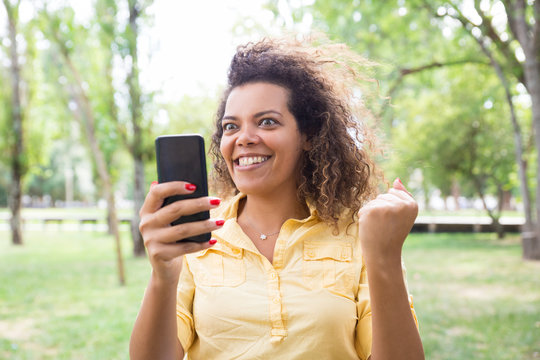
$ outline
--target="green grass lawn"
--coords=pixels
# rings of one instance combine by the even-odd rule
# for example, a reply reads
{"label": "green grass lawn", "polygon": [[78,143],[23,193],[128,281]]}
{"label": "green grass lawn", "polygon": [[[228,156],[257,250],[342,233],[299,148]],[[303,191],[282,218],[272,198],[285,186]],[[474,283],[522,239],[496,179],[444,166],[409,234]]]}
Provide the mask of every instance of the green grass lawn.
{"label": "green grass lawn", "polygon": [[0,359],[127,359],[129,335],[149,276],[150,268],[146,259],[133,259],[127,233],[124,233],[123,247],[127,277],[127,286],[119,287],[114,254],[114,244],[111,237],[95,232],[69,233],[39,232],[26,232],[26,243],[22,248],[9,245],[8,232],[0,232],[0,345]]}
{"label": "green grass lawn", "polygon": [[[488,213],[484,210],[474,209],[445,210],[428,210],[424,209],[420,211],[419,216],[442,216],[446,217],[450,216],[453,217],[457,216],[464,217],[488,217]],[[517,218],[523,218],[524,216],[523,212],[509,210],[511,211],[502,211],[501,215],[502,217]]]}
{"label": "green grass lawn", "polygon": [[[82,217],[87,217],[91,218],[93,217],[104,220],[106,217],[106,208],[90,207],[66,207],[64,208],[22,208],[21,213],[23,218],[35,219],[46,218],[52,218],[57,217],[61,218]],[[133,209],[129,208],[121,208],[117,210],[117,217],[131,217],[133,214]],[[0,207],[0,216],[8,219],[11,215],[10,209]]]}
{"label": "green grass lawn", "polygon": [[408,239],[404,255],[408,270],[409,287],[414,299],[427,359],[483,359],[487,360],[540,359],[540,262],[526,262],[522,260],[519,240],[516,236],[500,241],[490,234],[413,234]]}
{"label": "green grass lawn", "polygon": [[[7,232],[0,232],[0,359],[127,359],[129,336],[149,274],[150,268],[146,259],[133,259],[127,233],[123,234],[128,286],[120,287],[117,279],[112,239],[104,234],[88,232],[56,233],[52,231],[26,232],[26,245],[22,247],[11,246]],[[540,262],[525,262],[521,260],[521,252],[517,237],[498,242],[491,234],[412,234],[407,242],[404,257],[407,265],[410,290],[414,297],[427,359],[540,359]]]}

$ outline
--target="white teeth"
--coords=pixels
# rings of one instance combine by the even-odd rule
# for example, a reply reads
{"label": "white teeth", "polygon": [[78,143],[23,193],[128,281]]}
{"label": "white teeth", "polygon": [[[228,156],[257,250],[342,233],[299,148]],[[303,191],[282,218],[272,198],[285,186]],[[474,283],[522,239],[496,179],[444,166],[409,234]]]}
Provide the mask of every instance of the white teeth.
{"label": "white teeth", "polygon": [[239,165],[242,166],[246,166],[258,163],[261,163],[267,160],[269,158],[265,156],[262,157],[260,156],[256,157],[243,157],[239,158]]}

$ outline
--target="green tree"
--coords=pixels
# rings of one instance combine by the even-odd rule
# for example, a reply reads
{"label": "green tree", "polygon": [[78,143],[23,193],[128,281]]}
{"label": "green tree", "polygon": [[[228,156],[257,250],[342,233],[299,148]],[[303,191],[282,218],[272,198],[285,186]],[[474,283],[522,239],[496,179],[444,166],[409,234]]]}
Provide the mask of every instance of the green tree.
{"label": "green tree", "polygon": [[[377,77],[390,79],[387,86],[381,85],[382,91],[395,103],[405,96],[403,80],[407,75],[407,86],[418,89],[444,87],[440,82],[441,77],[424,77],[426,70],[470,63],[491,64],[505,91],[510,121],[513,125],[515,154],[520,176],[520,186],[525,206],[527,223],[531,222],[527,183],[525,177],[527,165],[522,131],[523,121],[516,118],[510,84],[528,81],[527,89],[533,101],[532,112],[535,119],[535,101],[540,99],[536,94],[536,72],[538,59],[534,57],[538,52],[539,2],[532,2],[527,5],[524,1],[490,1],[480,2],[450,1],[442,2],[423,0],[401,0],[394,2],[317,0],[311,6],[289,6],[291,17],[298,22],[311,16],[316,27],[349,44],[366,56],[390,65],[391,70]],[[536,235],[526,227],[523,236],[524,258],[540,258],[540,229],[537,225]],[[399,107],[387,107],[383,104],[389,111],[381,112],[388,129],[402,121],[409,121],[398,112]],[[516,50],[520,47],[528,47],[524,62],[516,58]],[[283,16],[278,10],[277,1],[270,1],[277,16]],[[466,17],[472,12],[476,13],[475,18]],[[525,68],[529,69],[529,77],[525,77]],[[466,100],[461,106],[470,106]],[[540,171],[535,177],[540,180]],[[408,78],[415,73],[414,80]]]}
{"label": "green tree", "polygon": [[109,84],[107,77],[107,58],[109,49],[101,47],[99,43],[85,41],[92,36],[90,30],[74,22],[74,10],[70,8],[62,8],[52,13],[45,8],[41,12],[48,36],[57,49],[58,61],[62,66],[66,80],[66,88],[69,98],[69,108],[80,127],[89,147],[93,166],[99,176],[102,191],[107,203],[107,209],[110,231],[115,239],[119,281],[123,286],[125,279],[114,191],[114,168],[112,159],[118,148],[118,140],[116,134],[116,120],[111,118],[110,100],[103,97],[101,91],[107,91]]}
{"label": "green tree", "polygon": [[[396,152],[391,160],[396,173],[411,173],[417,168],[422,169],[424,177],[432,184],[436,185],[446,195],[456,195],[455,188],[467,189],[470,195],[474,195],[481,199],[498,232],[499,236],[503,237],[503,229],[499,221],[503,205],[502,196],[514,187],[512,178],[516,165],[514,159],[512,139],[508,135],[512,126],[499,118],[507,111],[503,94],[497,80],[486,66],[467,65],[460,69],[461,77],[450,74],[444,76],[447,80],[443,94],[430,91],[423,91],[415,98],[409,98],[406,103],[399,105],[406,110],[410,121],[402,122],[393,129],[393,147]],[[495,194],[499,200],[495,209],[487,205],[486,198],[487,194]],[[483,84],[483,92],[477,91],[477,81]],[[446,72],[454,73],[457,69],[446,69]],[[440,106],[443,98],[444,106]],[[469,81],[474,76],[475,81]],[[469,105],[463,107],[464,102]]]}
{"label": "green tree", "polygon": [[[454,1],[435,2],[425,0],[421,2],[433,18],[452,19],[457,21],[469,36],[475,40],[483,53],[488,57],[502,84],[506,90],[512,116],[516,150],[517,162],[520,167],[520,181],[525,208],[525,214],[526,222],[522,236],[523,250],[523,258],[540,260],[540,196],[536,195],[536,217],[531,216],[531,204],[526,175],[526,158],[521,156],[523,144],[520,125],[515,117],[509,87],[509,82],[524,84],[531,100],[532,128],[530,133],[534,134],[536,155],[540,153],[540,57],[540,5],[539,1],[525,2],[524,0],[488,1],[470,3]],[[540,157],[536,156],[536,189],[540,187]]]}
{"label": "green tree", "polygon": [[11,229],[12,243],[16,245],[23,245],[23,238],[21,224],[22,190],[22,179],[27,170],[26,154],[24,148],[24,131],[23,131],[25,116],[23,109],[23,81],[21,73],[19,41],[18,36],[21,36],[19,28],[19,9],[20,1],[11,2],[10,0],[3,0],[3,4],[6,11],[7,19],[7,27],[9,43],[9,59],[10,83],[11,91],[9,95],[10,101],[7,107],[7,116],[9,123],[6,140],[7,144],[7,151],[10,161],[11,182],[9,188],[9,205],[11,213],[10,225]]}
{"label": "green tree", "polygon": [[[127,51],[124,50],[124,57],[129,57],[130,61],[130,65],[126,81],[129,93],[129,113],[131,136],[124,136],[124,140],[133,160],[134,167],[133,186],[133,195],[134,203],[132,227],[131,229],[134,248],[133,249],[135,256],[144,256],[145,250],[142,236],[138,228],[140,220],[139,215],[139,211],[144,201],[145,193],[145,178],[144,163],[152,157],[153,151],[152,143],[148,141],[149,137],[144,135],[149,133],[152,125],[152,122],[145,119],[143,115],[143,96],[139,80],[138,42],[139,28],[142,15],[146,7],[150,5],[152,1],[146,1],[128,0],[129,16],[129,20],[123,34],[123,39]],[[126,134],[126,130],[122,133]]]}
{"label": "green tree", "polygon": [[[153,149],[152,143],[148,140],[152,122],[143,115],[145,96],[142,92],[139,80],[138,39],[140,23],[144,15],[144,10],[150,5],[152,1],[144,1],[130,0],[124,3],[129,15],[126,19],[118,20],[118,5],[116,1],[108,0],[97,0],[96,5],[96,22],[100,29],[99,38],[106,55],[105,63],[107,78],[107,87],[106,91],[110,116],[116,123],[118,133],[133,162],[133,200],[134,205],[131,226],[134,256],[145,256],[145,250],[142,237],[138,229],[139,219],[138,213],[143,203],[145,195],[145,177],[144,164],[152,157]],[[126,117],[119,110],[115,101],[115,97],[123,93],[115,88],[113,76],[114,60],[118,55],[123,59],[126,71],[125,78],[125,83],[128,93],[127,97],[128,109]]]}

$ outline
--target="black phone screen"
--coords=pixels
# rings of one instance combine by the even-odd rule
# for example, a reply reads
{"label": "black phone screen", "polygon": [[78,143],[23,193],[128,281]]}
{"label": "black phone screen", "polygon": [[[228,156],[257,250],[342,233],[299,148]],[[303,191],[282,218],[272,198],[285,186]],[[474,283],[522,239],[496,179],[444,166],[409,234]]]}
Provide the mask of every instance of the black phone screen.
{"label": "black phone screen", "polygon": [[[204,143],[204,139],[199,135],[167,135],[157,137],[155,141],[158,178],[159,183],[174,181],[185,181],[193,184],[197,186],[195,192],[185,195],[177,195],[165,199],[163,206],[179,200],[208,196],[208,191],[206,165]],[[171,225],[175,225],[184,223],[209,219],[209,212],[205,211],[199,213],[183,216],[171,223]],[[208,233],[181,240],[186,241],[204,242],[210,240],[210,233]]]}

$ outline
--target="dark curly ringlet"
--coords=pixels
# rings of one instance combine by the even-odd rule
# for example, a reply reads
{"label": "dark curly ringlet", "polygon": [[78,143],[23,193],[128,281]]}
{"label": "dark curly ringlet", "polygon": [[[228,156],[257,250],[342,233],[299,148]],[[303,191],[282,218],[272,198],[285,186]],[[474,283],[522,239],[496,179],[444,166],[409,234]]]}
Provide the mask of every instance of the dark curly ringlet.
{"label": "dark curly ringlet", "polygon": [[231,62],[228,74],[228,84],[217,112],[215,132],[212,137],[210,152],[214,159],[213,185],[221,196],[227,196],[238,192],[220,152],[220,145],[223,132],[221,123],[227,99],[231,91],[236,87],[255,82],[266,82],[281,86],[289,90],[288,108],[296,120],[301,133],[306,135],[311,148],[304,152],[301,159],[298,180],[298,196],[300,201],[307,201],[314,205],[320,218],[338,229],[338,220],[345,215],[350,216],[351,223],[362,205],[377,194],[377,186],[381,176],[368,152],[374,147],[375,137],[367,124],[370,114],[358,95],[366,96],[365,85],[372,80],[361,76],[372,64],[343,45],[330,43],[323,37],[317,36],[301,41],[293,39],[266,39],[239,47]]}

